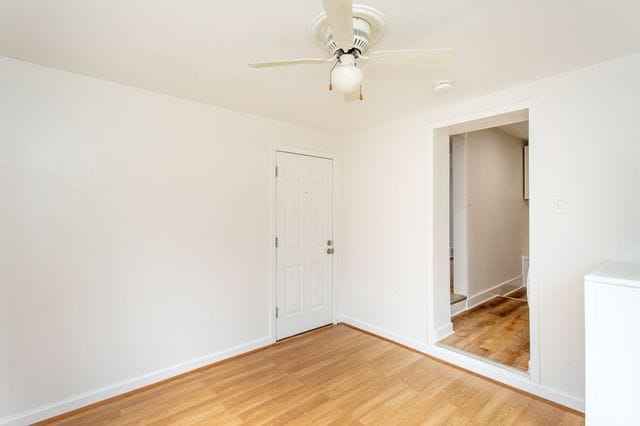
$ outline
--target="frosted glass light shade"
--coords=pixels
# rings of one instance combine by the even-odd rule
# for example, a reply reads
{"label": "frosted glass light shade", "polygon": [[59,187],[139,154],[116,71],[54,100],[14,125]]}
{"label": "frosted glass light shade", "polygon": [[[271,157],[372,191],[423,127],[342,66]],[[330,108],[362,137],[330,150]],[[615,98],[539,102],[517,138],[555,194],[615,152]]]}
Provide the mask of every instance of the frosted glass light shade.
{"label": "frosted glass light shade", "polygon": [[331,80],[337,91],[346,94],[355,92],[359,89],[363,79],[363,71],[359,68],[352,64],[338,64],[331,73]]}

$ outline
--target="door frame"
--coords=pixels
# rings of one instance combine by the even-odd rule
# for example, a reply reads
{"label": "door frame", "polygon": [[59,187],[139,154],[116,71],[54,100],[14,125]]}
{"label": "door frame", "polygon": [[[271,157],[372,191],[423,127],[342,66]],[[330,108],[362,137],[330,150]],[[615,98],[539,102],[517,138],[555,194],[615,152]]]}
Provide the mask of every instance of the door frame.
{"label": "door frame", "polygon": [[338,257],[341,253],[340,246],[338,219],[338,159],[335,154],[296,147],[275,145],[272,148],[272,159],[270,165],[271,187],[271,229],[269,242],[270,264],[269,294],[268,311],[269,337],[272,342],[276,342],[278,338],[277,333],[276,313],[277,295],[277,251],[275,245],[277,218],[277,179],[275,175],[275,168],[277,164],[277,152],[322,158],[332,160],[332,224],[333,246],[336,252],[332,257],[332,323],[337,325],[338,311]]}
{"label": "door frame", "polygon": [[[428,162],[432,171],[432,180],[428,186],[428,197],[432,203],[428,226],[430,237],[427,263],[430,271],[427,282],[428,325],[427,330],[428,345],[433,348],[436,355],[446,361],[505,383],[518,387],[522,380],[536,385],[540,384],[539,321],[539,310],[538,287],[540,266],[538,261],[541,210],[538,201],[538,179],[541,169],[536,156],[537,148],[535,130],[538,126],[535,100],[508,105],[438,122],[428,123],[428,135],[431,148]],[[502,125],[518,121],[513,119],[520,113],[527,114],[529,122],[529,189],[530,193],[529,216],[529,287],[530,343],[530,360],[528,373],[522,373],[466,353],[462,353],[438,344],[440,340],[453,332],[450,316],[450,306],[448,290],[449,280],[449,265],[444,263],[444,255],[449,253],[449,188],[449,163],[446,158],[449,154],[449,136]],[[443,288],[446,283],[447,291],[445,296]]]}
{"label": "door frame", "polygon": [[[453,244],[454,280],[454,292],[468,297],[464,302],[464,307],[465,311],[469,307],[468,274],[468,167],[468,134],[465,133],[462,143],[462,167],[456,168],[453,163],[449,173],[459,173],[462,181],[462,205],[458,206],[453,202],[450,203],[450,209],[457,210],[460,216],[456,222],[454,213],[450,211],[450,218],[454,218],[453,229],[451,233],[455,241],[461,241],[463,244]],[[453,185],[453,176],[450,176],[450,185]],[[451,154],[453,160],[453,149]],[[450,187],[450,195],[452,192]]]}

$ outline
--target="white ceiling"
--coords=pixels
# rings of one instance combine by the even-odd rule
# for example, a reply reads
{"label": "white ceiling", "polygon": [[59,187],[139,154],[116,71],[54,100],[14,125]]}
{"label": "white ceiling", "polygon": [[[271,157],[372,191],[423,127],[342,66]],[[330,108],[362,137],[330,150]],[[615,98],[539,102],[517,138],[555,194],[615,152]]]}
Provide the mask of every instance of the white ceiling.
{"label": "white ceiling", "polygon": [[[380,9],[387,17],[388,30],[376,49],[453,47],[455,51],[454,61],[449,71],[419,66],[365,65],[365,102],[345,103],[339,96],[327,92],[329,64],[258,70],[247,68],[247,61],[319,56],[325,52],[312,44],[308,31],[309,22],[322,11],[321,0],[109,0],[0,0],[0,55],[88,75],[154,91],[206,102],[246,112],[338,132],[417,112],[430,107],[482,94],[634,52],[640,51],[640,0],[367,0],[362,3]],[[432,81],[447,76],[455,81],[452,94],[435,98],[430,89]]]}

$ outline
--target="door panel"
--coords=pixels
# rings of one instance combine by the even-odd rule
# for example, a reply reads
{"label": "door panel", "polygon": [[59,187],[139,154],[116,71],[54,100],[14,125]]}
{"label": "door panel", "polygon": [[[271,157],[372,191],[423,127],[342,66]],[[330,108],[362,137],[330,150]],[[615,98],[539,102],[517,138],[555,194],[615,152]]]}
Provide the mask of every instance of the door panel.
{"label": "door panel", "polygon": [[327,263],[316,263],[311,266],[312,270],[311,285],[311,305],[312,309],[320,308],[325,305],[325,288],[327,284]]}
{"label": "door panel", "polygon": [[327,248],[332,248],[333,233],[332,212],[332,160],[323,158],[279,152],[277,156],[278,175],[276,189],[276,234],[278,238],[278,246],[276,250],[276,284],[278,315],[277,322],[277,338],[280,339],[324,325],[332,323],[333,301],[333,268],[332,255],[327,252]]}
{"label": "door panel", "polygon": [[285,308],[285,312],[287,316],[297,314],[302,311],[302,299],[303,265],[295,265],[287,267],[286,272],[286,284],[285,295],[286,299]]}
{"label": "door panel", "polygon": [[301,219],[303,214],[303,198],[301,193],[291,193],[285,194],[286,200],[286,212],[284,222],[286,231],[284,240],[288,249],[300,249],[302,245],[303,224]]}

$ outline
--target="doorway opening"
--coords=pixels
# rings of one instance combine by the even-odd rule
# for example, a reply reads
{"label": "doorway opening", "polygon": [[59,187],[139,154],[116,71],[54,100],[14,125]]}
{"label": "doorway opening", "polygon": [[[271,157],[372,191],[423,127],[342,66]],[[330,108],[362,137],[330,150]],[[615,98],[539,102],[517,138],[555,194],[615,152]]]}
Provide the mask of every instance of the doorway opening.
{"label": "doorway opening", "polygon": [[434,154],[433,291],[431,342],[451,354],[450,359],[468,360],[463,364],[499,375],[498,371],[510,371],[515,377],[524,375],[534,382],[539,382],[536,296],[533,269],[529,269],[530,259],[535,259],[534,220],[530,194],[529,152],[532,141],[529,130],[529,107],[514,108],[492,114],[488,113],[470,121],[448,123],[433,127]]}
{"label": "doorway opening", "polygon": [[527,285],[529,242],[529,213],[527,183],[527,171],[529,134],[527,121],[452,135],[449,140],[450,166],[450,278],[453,333],[439,343],[524,372],[528,371],[530,355],[529,330],[529,310],[527,298]]}

